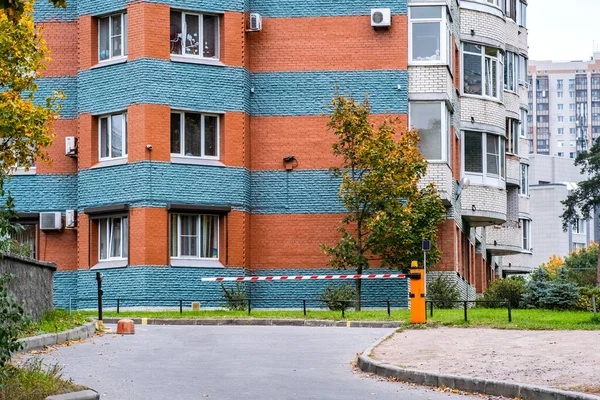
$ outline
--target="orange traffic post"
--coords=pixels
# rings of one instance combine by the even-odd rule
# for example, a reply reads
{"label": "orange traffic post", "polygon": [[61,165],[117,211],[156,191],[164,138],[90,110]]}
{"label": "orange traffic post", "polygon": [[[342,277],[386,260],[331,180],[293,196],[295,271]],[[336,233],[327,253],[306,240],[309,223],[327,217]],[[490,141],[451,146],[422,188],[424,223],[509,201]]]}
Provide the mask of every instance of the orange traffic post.
{"label": "orange traffic post", "polygon": [[417,261],[412,261],[410,272],[412,276],[410,282],[410,291],[411,321],[412,324],[422,324],[426,323],[426,308],[425,285],[424,272],[423,268],[419,268]]}

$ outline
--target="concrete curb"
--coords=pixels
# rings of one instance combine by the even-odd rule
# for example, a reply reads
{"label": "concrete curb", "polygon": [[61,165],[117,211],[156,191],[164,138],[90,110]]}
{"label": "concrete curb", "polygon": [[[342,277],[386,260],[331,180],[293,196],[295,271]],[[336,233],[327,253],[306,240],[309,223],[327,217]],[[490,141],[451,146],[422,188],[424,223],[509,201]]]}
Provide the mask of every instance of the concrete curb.
{"label": "concrete curb", "polygon": [[41,349],[45,347],[70,340],[90,338],[95,332],[95,321],[93,321],[76,328],[55,334],[47,334],[26,338],[20,339],[17,341],[24,343],[24,347],[18,352],[26,352],[32,350]]}
{"label": "concrete curb", "polygon": [[46,400],[98,400],[100,397],[98,393],[92,390],[83,390],[85,391],[74,392],[65,394],[50,396],[46,397]]}
{"label": "concrete curb", "polygon": [[380,339],[364,351],[358,358],[357,365],[363,371],[387,378],[391,377],[403,381],[428,386],[443,386],[458,390],[511,398],[517,398],[531,400],[600,400],[599,396],[538,386],[463,376],[444,374],[406,369],[380,362],[369,357],[375,347],[382,343],[387,337]]}
{"label": "concrete curb", "polygon": [[[401,325],[396,322],[380,322],[358,321],[307,320],[291,319],[256,319],[252,318],[244,319],[171,319],[149,318],[145,321],[147,325],[188,325],[217,326],[221,325],[266,326],[298,326],[321,327],[384,328],[397,328]],[[103,321],[106,324],[115,324],[122,318],[104,318]],[[128,318],[133,320],[135,324],[142,324],[142,318]],[[127,318],[125,314],[123,318]]]}

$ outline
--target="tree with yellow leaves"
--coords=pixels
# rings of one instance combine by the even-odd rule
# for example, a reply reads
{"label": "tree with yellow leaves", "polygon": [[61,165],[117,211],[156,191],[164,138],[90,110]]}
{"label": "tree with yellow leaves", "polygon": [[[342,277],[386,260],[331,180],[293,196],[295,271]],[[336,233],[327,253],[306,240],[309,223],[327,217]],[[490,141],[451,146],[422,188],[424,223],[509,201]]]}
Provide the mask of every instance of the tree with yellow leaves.
{"label": "tree with yellow leaves", "polygon": [[[3,10],[5,14],[11,22],[18,22],[21,18],[27,11],[28,6],[32,3],[30,0],[0,0],[0,10]],[[55,7],[59,7],[66,8],[66,0],[48,0],[48,2],[53,4]]]}
{"label": "tree with yellow leaves", "polygon": [[[341,178],[339,197],[347,213],[343,218],[339,231],[342,237],[335,246],[321,245],[322,251],[329,256],[329,265],[336,269],[353,269],[360,275],[376,261],[381,267],[406,271],[410,266],[411,261],[422,258],[421,243],[423,239],[430,239],[433,247],[427,258],[432,265],[439,260],[440,254],[436,244],[438,226],[445,219],[445,210],[438,192],[432,184],[419,189],[418,183],[426,173],[427,163],[417,147],[419,138],[415,130],[408,130],[397,133],[397,120],[387,119],[375,129],[369,120],[371,108],[366,98],[361,104],[352,98],[337,94],[332,101],[332,112],[327,127],[336,135],[337,140],[333,145],[333,154],[341,159],[341,168],[331,168],[333,177]],[[356,281],[356,309],[360,311],[361,279]]]}
{"label": "tree with yellow leaves", "polygon": [[559,268],[564,267],[564,260],[561,256],[553,255],[552,255],[547,263],[544,263],[539,267],[545,269],[548,273],[549,277],[553,279],[557,277]]}

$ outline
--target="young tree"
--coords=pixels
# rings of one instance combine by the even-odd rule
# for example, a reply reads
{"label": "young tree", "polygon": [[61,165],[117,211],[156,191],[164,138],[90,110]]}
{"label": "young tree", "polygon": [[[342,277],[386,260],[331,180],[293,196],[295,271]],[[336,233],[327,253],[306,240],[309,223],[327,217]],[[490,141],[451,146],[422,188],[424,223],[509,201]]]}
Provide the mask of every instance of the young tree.
{"label": "young tree", "polygon": [[51,124],[59,115],[59,100],[64,98],[64,94],[57,91],[42,101],[36,99],[37,85],[35,81],[40,71],[45,68],[47,48],[43,39],[33,23],[33,1],[13,1],[9,0],[7,4],[23,10],[15,21],[5,7],[0,9],[0,197],[5,199],[6,203],[0,206],[0,237],[6,237],[11,226],[8,220],[11,215],[6,211],[12,209],[13,203],[9,193],[5,192],[4,184],[6,180],[14,171],[17,166],[28,170],[37,160],[46,161],[45,149],[52,143]]}
{"label": "young tree", "polygon": [[[561,217],[563,221],[563,230],[568,230],[569,225],[575,224],[579,218],[591,219],[595,216],[596,210],[600,205],[600,141],[596,141],[589,151],[585,151],[578,155],[575,161],[575,165],[581,167],[581,174],[589,174],[589,178],[579,183],[577,188],[562,202],[565,207],[564,211]],[[596,286],[600,286],[600,251],[596,266]]]}
{"label": "young tree", "polygon": [[[329,256],[328,264],[335,269],[353,268],[358,275],[370,267],[372,261],[377,262],[384,268],[407,270],[412,260],[418,260],[422,256],[421,245],[422,239],[431,239],[433,247],[428,257],[432,265],[440,259],[439,249],[435,246],[438,226],[445,219],[445,209],[435,188],[432,184],[420,189],[417,182],[426,174],[427,163],[417,147],[420,138],[413,129],[396,134],[396,121],[387,119],[375,129],[369,120],[370,106],[367,99],[358,104],[353,98],[336,95],[332,101],[332,112],[328,126],[338,139],[333,145],[333,154],[341,159],[341,168],[331,168],[332,176],[341,179],[339,196],[347,213],[343,218],[339,231],[341,238],[335,246],[321,245],[322,251]],[[360,311],[361,281],[356,279],[356,309]]]}
{"label": "young tree", "polygon": [[[26,12],[28,4],[33,2],[29,0],[0,0],[0,10],[3,10],[8,18],[11,22],[15,22],[19,21],[24,13]],[[53,4],[56,7],[60,7],[67,8],[66,0],[48,0],[48,2]]]}

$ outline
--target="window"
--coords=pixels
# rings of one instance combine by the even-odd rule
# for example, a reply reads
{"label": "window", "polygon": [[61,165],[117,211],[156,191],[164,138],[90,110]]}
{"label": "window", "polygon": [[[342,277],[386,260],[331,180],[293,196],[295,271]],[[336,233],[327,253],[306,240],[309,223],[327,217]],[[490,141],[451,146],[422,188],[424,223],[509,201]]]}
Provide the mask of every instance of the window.
{"label": "window", "polygon": [[581,250],[586,248],[586,244],[584,243],[574,242],[573,245],[573,251]]}
{"label": "window", "polygon": [[447,161],[447,143],[450,136],[448,133],[450,129],[450,115],[444,103],[436,102],[410,102],[410,126],[418,131],[419,136],[421,140],[418,145],[420,151],[428,161]]}
{"label": "window", "polygon": [[464,84],[463,89],[465,94],[481,95],[496,98],[500,98],[501,86],[500,82],[502,69],[500,52],[495,48],[469,43],[465,43],[463,49],[463,74]]}
{"label": "window", "polygon": [[574,111],[575,109],[575,104],[569,104],[569,109],[570,111]]}
{"label": "window", "polygon": [[557,90],[563,90],[564,86],[564,81],[562,79],[558,79],[560,80],[557,80]]}
{"label": "window", "polygon": [[525,27],[528,25],[526,23],[527,19],[527,4],[521,1],[520,0],[518,7],[518,22],[520,26]]}
{"label": "window", "polygon": [[452,59],[451,33],[447,25],[447,16],[445,8],[437,6],[422,6],[420,7],[410,7],[410,34],[409,58],[412,62],[422,64],[437,64],[441,63],[451,65]]}
{"label": "window", "polygon": [[527,80],[527,67],[528,61],[526,57],[519,55],[518,56],[517,60],[518,62],[518,78],[519,84],[526,86],[528,85]]}
{"label": "window", "polygon": [[98,20],[99,56],[99,61],[103,61],[120,57],[125,57],[127,54],[127,13],[122,13],[101,18]]}
{"label": "window", "polygon": [[519,150],[519,136],[520,126],[519,121],[515,119],[507,118],[506,123],[506,131],[507,135],[506,146],[506,153],[514,154],[518,154]]}
{"label": "window", "polygon": [[575,96],[575,91],[569,91],[569,96],[570,98],[574,98]]}
{"label": "window", "polygon": [[505,0],[505,10],[506,16],[516,22],[517,22],[517,0]]}
{"label": "window", "polygon": [[464,164],[465,173],[471,175],[473,182],[486,183],[499,185],[499,179],[504,179],[505,159],[505,153],[504,138],[496,135],[470,131],[465,131],[464,136]]}
{"label": "window", "polygon": [[171,154],[174,155],[212,159],[219,159],[219,116],[215,115],[183,112],[171,112]]}
{"label": "window", "polygon": [[526,138],[528,127],[528,115],[527,111],[521,109],[520,133],[520,137],[525,138]]}
{"label": "window", "polygon": [[564,128],[558,128],[558,135],[563,135],[564,133]]}
{"label": "window", "polygon": [[569,128],[569,134],[571,135],[575,135],[576,133],[576,128]]}
{"label": "window", "polygon": [[564,110],[564,104],[557,104],[558,110]]}
{"label": "window", "polygon": [[586,232],[586,220],[582,219],[577,219],[577,220],[573,225],[573,233],[576,234],[585,234]]}
{"label": "window", "polygon": [[99,117],[99,158],[101,161],[115,158],[121,158],[126,157],[128,153],[127,142],[127,113],[121,113]]}
{"label": "window", "polygon": [[571,159],[575,159],[575,152],[570,152],[569,154],[569,158]]}
{"label": "window", "polygon": [[214,215],[171,214],[171,257],[178,258],[207,259],[218,259],[219,255],[219,217]]}
{"label": "window", "polygon": [[575,79],[569,79],[569,87],[570,91],[571,89],[575,89]]}
{"label": "window", "polygon": [[522,229],[522,246],[525,251],[530,251],[531,249],[531,220],[521,219],[520,221]]}
{"label": "window", "polygon": [[570,141],[569,144],[570,147],[574,147],[576,146],[576,142],[574,141]]}
{"label": "window", "polygon": [[507,51],[505,56],[504,75],[504,90],[515,91],[517,87],[517,69],[518,57],[515,53]]}
{"label": "window", "polygon": [[521,174],[520,181],[519,194],[523,196],[528,196],[529,192],[528,191],[528,178],[529,166],[525,164],[521,164]]}
{"label": "window", "polygon": [[557,92],[557,98],[562,98],[564,97],[564,93],[562,91],[558,91],[560,92]]}
{"label": "window", "polygon": [[501,7],[501,3],[505,0],[478,0],[484,3],[486,3],[495,6],[499,8]]}
{"label": "window", "polygon": [[19,246],[19,254],[26,255],[31,258],[37,258],[36,246],[37,240],[37,235],[36,237],[37,229],[37,225],[33,224],[22,224],[18,223],[19,227],[18,226],[11,230],[9,234],[10,238],[13,242]]}
{"label": "window", "polygon": [[217,15],[203,14],[195,14],[176,11],[171,11],[170,16],[170,53],[176,55],[181,55],[212,59],[219,59],[219,18]]}
{"label": "window", "polygon": [[557,142],[558,147],[561,148],[559,147],[564,147],[564,141],[560,140]]}
{"label": "window", "polygon": [[557,119],[559,123],[563,123],[564,121],[564,116],[558,116]]}
{"label": "window", "polygon": [[559,157],[564,157],[564,152],[558,152],[557,155]]}
{"label": "window", "polygon": [[99,219],[98,231],[99,239],[99,260],[101,261],[120,260],[128,258],[128,217],[115,217],[113,218],[105,218]]}
{"label": "window", "polygon": [[[569,117],[569,122],[574,122],[576,121],[576,117],[572,115],[572,116]],[[573,128],[572,127],[573,135],[575,130],[574,128]]]}

